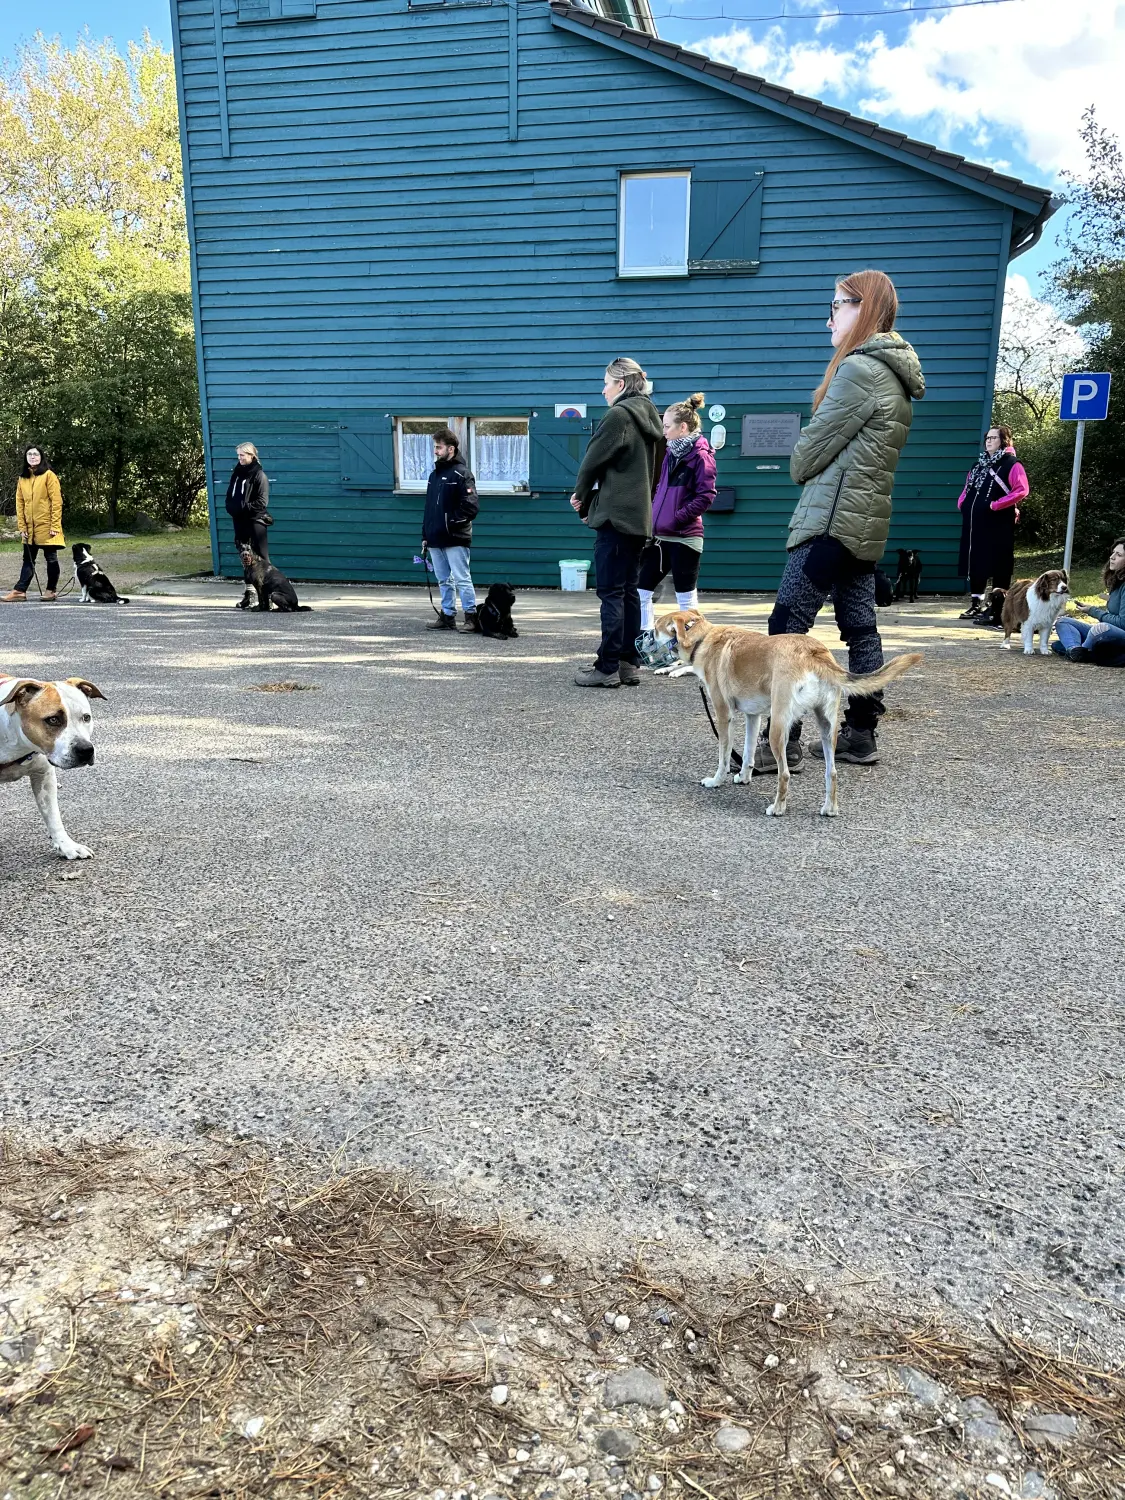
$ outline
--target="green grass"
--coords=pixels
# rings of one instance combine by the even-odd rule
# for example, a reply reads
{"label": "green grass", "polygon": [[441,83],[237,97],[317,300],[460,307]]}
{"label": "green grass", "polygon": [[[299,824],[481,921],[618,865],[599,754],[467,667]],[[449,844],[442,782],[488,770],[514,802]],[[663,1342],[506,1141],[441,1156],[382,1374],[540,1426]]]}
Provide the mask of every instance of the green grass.
{"label": "green grass", "polygon": [[[135,589],[152,578],[189,576],[212,572],[209,530],[203,527],[192,527],[179,532],[162,532],[91,543],[96,557],[119,589]],[[16,581],[22,544],[17,540],[0,542],[0,581],[7,590]],[[68,548],[73,541],[90,539],[90,532],[74,531],[64,519],[68,549],[61,559],[63,586],[74,576]],[[41,582],[44,574],[41,555],[38,566]]]}
{"label": "green grass", "polygon": [[[1102,565],[1075,565],[1071,568],[1071,591],[1074,598],[1089,603],[1098,602],[1103,592],[1102,575]],[[1058,549],[1034,552],[1017,552],[1014,577],[1036,577],[1044,571],[1062,566],[1063,549],[1060,545]]]}

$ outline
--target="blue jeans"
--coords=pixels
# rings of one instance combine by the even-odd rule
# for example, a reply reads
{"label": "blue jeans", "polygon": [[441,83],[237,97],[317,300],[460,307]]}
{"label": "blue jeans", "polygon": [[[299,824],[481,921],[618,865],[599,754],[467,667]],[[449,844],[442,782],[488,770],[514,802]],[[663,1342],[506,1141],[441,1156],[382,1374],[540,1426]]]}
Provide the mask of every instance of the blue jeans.
{"label": "blue jeans", "polygon": [[[1125,666],[1125,631],[1115,626],[1062,617],[1056,623],[1055,629],[1058,639],[1051,644],[1056,653],[1068,656],[1071,660],[1088,661],[1099,665],[1117,667]],[[1094,639],[1090,640],[1092,631]]]}
{"label": "blue jeans", "polygon": [[468,612],[476,609],[476,598],[469,567],[469,548],[463,546],[443,548],[430,546],[428,550],[440,588],[441,606],[445,615],[454,615],[456,611],[456,599],[459,595],[463,611]]}

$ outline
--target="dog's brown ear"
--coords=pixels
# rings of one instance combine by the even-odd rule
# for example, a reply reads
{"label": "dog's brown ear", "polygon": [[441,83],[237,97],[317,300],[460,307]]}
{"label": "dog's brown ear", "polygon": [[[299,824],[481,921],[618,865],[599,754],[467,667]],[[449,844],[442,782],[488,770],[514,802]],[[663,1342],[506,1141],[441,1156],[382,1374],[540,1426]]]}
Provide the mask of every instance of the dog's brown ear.
{"label": "dog's brown ear", "polygon": [[5,683],[0,683],[0,704],[10,703],[18,707],[28,702],[46,685],[42,681],[31,679],[14,679]]}
{"label": "dog's brown ear", "polygon": [[84,679],[73,677],[66,680],[69,684],[74,686],[89,699],[102,699],[106,701],[105,696],[96,685]]}

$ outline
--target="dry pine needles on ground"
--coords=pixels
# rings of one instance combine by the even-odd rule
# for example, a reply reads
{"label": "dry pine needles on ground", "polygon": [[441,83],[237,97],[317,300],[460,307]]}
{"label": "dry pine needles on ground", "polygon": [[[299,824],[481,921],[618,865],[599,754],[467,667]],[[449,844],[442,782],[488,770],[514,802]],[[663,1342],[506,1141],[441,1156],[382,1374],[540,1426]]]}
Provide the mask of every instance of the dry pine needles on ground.
{"label": "dry pine needles on ground", "polygon": [[997,1325],[989,1343],[902,1319],[855,1316],[816,1289],[765,1271],[725,1283],[656,1261],[659,1246],[602,1266],[568,1260],[504,1229],[470,1222],[412,1184],[374,1170],[272,1155],[244,1142],[213,1138],[172,1150],[146,1145],[47,1147],[1,1137],[0,1163],[0,1490],[33,1500],[92,1488],[121,1497],[475,1496],[528,1497],[639,1493],[727,1500],[802,1496],[1121,1496],[1125,1491],[1125,1380],[1075,1356],[1038,1348]]}

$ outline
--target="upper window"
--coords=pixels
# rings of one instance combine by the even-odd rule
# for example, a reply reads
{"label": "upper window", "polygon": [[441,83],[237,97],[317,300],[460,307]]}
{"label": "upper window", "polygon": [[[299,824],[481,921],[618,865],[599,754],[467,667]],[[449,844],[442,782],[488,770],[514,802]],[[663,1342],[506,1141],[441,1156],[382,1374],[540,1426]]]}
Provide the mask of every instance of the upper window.
{"label": "upper window", "polygon": [[395,420],[395,480],[398,491],[423,493],[434,466],[433,436],[442,428],[449,427],[456,435],[477,482],[478,492],[500,494],[529,493],[529,426],[527,418],[401,417]]}
{"label": "upper window", "polygon": [[624,276],[686,276],[688,272],[688,247],[690,192],[690,171],[669,171],[622,174],[620,181],[619,227],[619,273]]}
{"label": "upper window", "polygon": [[240,23],[290,20],[295,19],[316,18],[316,0],[238,0],[238,19]]}

